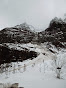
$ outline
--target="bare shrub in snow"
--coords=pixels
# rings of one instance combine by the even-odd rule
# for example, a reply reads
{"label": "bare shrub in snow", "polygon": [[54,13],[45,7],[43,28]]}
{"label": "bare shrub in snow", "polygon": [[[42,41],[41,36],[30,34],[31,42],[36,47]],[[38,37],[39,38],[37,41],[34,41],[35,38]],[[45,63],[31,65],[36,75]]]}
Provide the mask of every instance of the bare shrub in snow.
{"label": "bare shrub in snow", "polygon": [[44,59],[43,59],[44,71],[45,74],[45,64],[46,66]]}
{"label": "bare shrub in snow", "polygon": [[25,63],[23,68],[25,69],[22,71],[26,71],[26,65]]}
{"label": "bare shrub in snow", "polygon": [[40,63],[39,70],[41,73],[41,65]]}
{"label": "bare shrub in snow", "polygon": [[15,70],[16,66],[14,62],[13,71],[14,75],[15,74]]}
{"label": "bare shrub in snow", "polygon": [[33,63],[32,66],[33,68],[35,65],[35,63]]}
{"label": "bare shrub in snow", "polygon": [[[66,65],[66,54],[59,54],[56,59],[55,57],[53,60],[53,67],[57,75],[57,79],[58,77],[60,80],[61,76],[61,73],[64,73],[61,71],[64,71],[65,69],[64,68]],[[62,69],[63,69],[64,70],[62,70]]]}

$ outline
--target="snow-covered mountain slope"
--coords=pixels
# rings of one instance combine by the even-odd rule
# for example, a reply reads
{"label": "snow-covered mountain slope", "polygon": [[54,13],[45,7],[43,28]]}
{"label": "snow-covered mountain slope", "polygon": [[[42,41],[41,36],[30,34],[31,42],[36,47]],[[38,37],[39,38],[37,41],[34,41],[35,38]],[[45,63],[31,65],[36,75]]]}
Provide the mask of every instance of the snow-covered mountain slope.
{"label": "snow-covered mountain slope", "polygon": [[[0,83],[4,83],[5,86],[7,85],[7,86],[11,84],[14,83],[19,83],[19,86],[26,88],[66,88],[66,24],[62,19],[54,18],[50,23],[49,27],[45,30],[41,32],[37,32],[33,31],[36,30],[32,26],[25,23],[18,25],[14,27],[6,28],[0,31],[0,64]],[[4,62],[6,63],[2,63],[1,63],[1,61]],[[0,87],[1,88],[2,88],[1,84]],[[7,63],[8,62],[9,60],[9,63]],[[18,62],[21,61],[23,62]],[[5,62],[6,60],[7,62]],[[5,84],[6,82],[6,85]],[[9,87],[6,87],[7,88]]]}
{"label": "snow-covered mountain slope", "polygon": [[18,25],[15,26],[15,28],[19,28],[22,29],[27,28],[27,30],[33,31],[34,33],[35,29],[32,25],[28,25],[25,21],[25,23]]}
{"label": "snow-covered mountain slope", "polygon": [[[57,56],[58,59],[60,56],[62,60],[64,58],[62,57],[61,57],[64,53],[64,56],[66,56],[66,50],[62,49],[59,51],[55,48],[53,48],[53,45],[51,49],[54,49],[52,50],[56,52],[57,53],[52,53],[47,47],[46,49],[46,44],[41,44],[40,46],[35,44],[28,43],[28,44],[19,45],[20,46],[28,48],[31,50],[33,50],[39,53],[39,55],[35,58],[32,60],[26,60],[22,62],[18,62],[17,64],[17,62],[13,63],[12,61],[11,65],[12,63],[12,67],[10,67],[9,66],[8,71],[4,72],[5,73],[0,74],[0,83],[7,83],[5,84],[10,83],[10,84],[15,83],[19,83],[19,87],[30,88],[66,88],[66,75],[65,77],[66,73],[66,68],[64,67],[63,67],[61,75],[61,78],[63,77],[63,79],[58,79],[56,78],[56,74],[57,75],[55,70],[53,58],[54,60]],[[13,48],[14,45],[11,45],[8,47]],[[18,46],[17,44],[16,47],[18,47]],[[16,48],[18,49],[20,48]],[[61,56],[60,55],[61,53]]]}

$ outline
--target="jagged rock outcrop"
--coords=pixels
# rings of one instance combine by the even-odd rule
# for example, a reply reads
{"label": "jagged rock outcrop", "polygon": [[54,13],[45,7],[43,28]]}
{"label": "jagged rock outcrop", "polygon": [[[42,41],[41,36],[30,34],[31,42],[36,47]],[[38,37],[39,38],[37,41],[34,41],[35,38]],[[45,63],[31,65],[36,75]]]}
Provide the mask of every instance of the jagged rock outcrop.
{"label": "jagged rock outcrop", "polygon": [[34,34],[33,29],[31,31],[31,28],[28,24],[24,23],[19,25],[18,25],[14,27],[6,28],[0,31],[0,43],[17,43],[15,42],[20,43],[26,43],[31,42],[34,36],[35,36],[35,32]]}
{"label": "jagged rock outcrop", "polygon": [[59,47],[65,47],[64,42],[66,42],[66,24],[62,19],[58,19],[57,17],[53,19],[50,23],[49,27],[44,31],[38,33],[38,36],[39,42],[50,42],[56,46]]}
{"label": "jagged rock outcrop", "polygon": [[56,16],[54,19],[52,19],[50,23],[48,28],[45,30],[41,32],[36,32],[34,31],[34,27],[31,26],[25,23],[18,25],[14,27],[6,28],[0,31],[0,43],[29,43],[30,42],[35,43],[39,43],[50,42],[56,46],[57,47],[65,47],[66,45],[65,46],[66,38],[66,22],[61,19],[62,18],[58,19]]}

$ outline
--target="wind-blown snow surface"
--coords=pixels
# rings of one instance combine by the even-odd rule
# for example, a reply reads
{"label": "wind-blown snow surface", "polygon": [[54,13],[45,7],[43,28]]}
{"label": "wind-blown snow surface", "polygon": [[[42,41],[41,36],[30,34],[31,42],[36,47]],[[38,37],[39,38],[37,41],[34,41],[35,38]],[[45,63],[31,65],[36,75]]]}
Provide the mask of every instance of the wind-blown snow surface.
{"label": "wind-blown snow surface", "polygon": [[[54,51],[58,53],[55,54],[53,53],[48,50],[45,45],[42,44],[41,46],[37,45],[33,44],[35,45],[28,43],[30,44],[21,45],[19,46],[30,48],[28,49],[33,50],[39,53],[39,54],[36,59],[35,57],[33,60],[27,60],[22,62],[16,63],[12,63],[12,68],[9,68],[9,72],[5,72],[2,74],[0,74],[0,83],[11,83],[9,84],[15,83],[19,83],[19,87],[30,88],[66,88],[66,82],[65,78],[66,80],[65,71],[66,69],[64,68],[63,67],[64,75],[62,72],[61,77],[63,76],[63,79],[58,79],[56,78],[56,74],[54,70],[54,68],[52,64],[53,63],[53,59],[57,57],[59,58],[61,54],[61,56],[66,56],[66,51],[64,50],[62,50],[58,51],[57,49],[53,48]],[[16,70],[14,71],[16,72],[13,72],[14,66],[15,65]],[[14,45],[11,46],[11,45],[8,47],[13,48],[13,46],[16,46]],[[19,49],[17,44],[16,48],[17,46],[17,49]],[[18,68],[19,68],[21,69],[16,69]],[[24,66],[25,63],[25,68]],[[34,48],[31,48],[32,47]]]}

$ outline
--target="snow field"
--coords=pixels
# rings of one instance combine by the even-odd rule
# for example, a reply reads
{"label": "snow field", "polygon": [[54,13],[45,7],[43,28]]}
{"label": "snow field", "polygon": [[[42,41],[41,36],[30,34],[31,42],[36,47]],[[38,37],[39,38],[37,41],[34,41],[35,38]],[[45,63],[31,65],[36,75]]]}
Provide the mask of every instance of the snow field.
{"label": "snow field", "polygon": [[[57,75],[55,69],[53,59],[57,57],[57,58],[61,58],[61,61],[63,57],[65,60],[66,56],[65,58],[66,54],[66,51],[61,50],[60,52],[59,50],[59,52],[55,49],[57,53],[58,54],[55,54],[51,53],[44,45],[44,49],[42,46],[27,44],[27,47],[28,45],[29,49],[32,49],[39,53],[39,55],[35,58],[32,60],[28,60],[21,62],[16,63],[18,62],[13,63],[12,61],[12,68],[9,68],[9,70],[5,75],[5,72],[1,74],[0,75],[0,83],[7,83],[5,84],[10,83],[10,84],[15,83],[19,83],[20,88],[21,87],[28,88],[66,88],[66,79],[65,81],[66,77],[66,69],[65,65],[62,69],[61,77],[63,77],[63,79],[57,79],[56,76]],[[15,67],[16,70],[14,72],[14,65]],[[34,47],[35,48],[30,48],[30,47]],[[26,45],[25,46],[26,48]],[[54,51],[54,48],[53,49]],[[24,66],[25,65],[27,66]]]}

